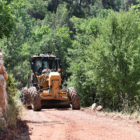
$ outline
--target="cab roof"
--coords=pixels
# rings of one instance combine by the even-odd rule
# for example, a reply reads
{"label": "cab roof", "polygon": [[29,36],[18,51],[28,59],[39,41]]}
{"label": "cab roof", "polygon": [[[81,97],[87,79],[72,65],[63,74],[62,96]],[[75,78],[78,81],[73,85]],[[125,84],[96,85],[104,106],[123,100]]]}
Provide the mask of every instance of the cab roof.
{"label": "cab roof", "polygon": [[37,53],[32,56],[30,57],[33,58],[46,58],[44,57],[51,58],[49,57],[53,58],[56,58],[56,56],[54,55],[51,54],[53,53],[41,54]]}

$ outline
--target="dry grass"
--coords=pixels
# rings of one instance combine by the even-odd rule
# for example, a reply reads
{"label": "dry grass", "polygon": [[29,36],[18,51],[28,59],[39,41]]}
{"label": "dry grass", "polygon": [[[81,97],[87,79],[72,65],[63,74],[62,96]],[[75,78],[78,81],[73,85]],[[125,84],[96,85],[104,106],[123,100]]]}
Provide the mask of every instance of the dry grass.
{"label": "dry grass", "polygon": [[7,122],[8,126],[15,126],[16,124],[17,117],[19,113],[19,108],[20,107],[16,106],[15,102],[13,103],[12,104],[8,106],[7,115]]}
{"label": "dry grass", "polygon": [[0,131],[4,131],[4,130],[6,126],[6,121],[5,120],[1,118],[0,121]]}
{"label": "dry grass", "polygon": [[12,98],[12,99],[8,107],[7,114],[7,129],[5,129],[3,128],[5,128],[3,124],[0,124],[0,137],[4,135],[5,135],[6,131],[8,128],[10,131],[11,136],[13,137],[17,137],[18,135],[17,121],[20,116],[21,114],[22,116],[22,111],[24,107],[21,102],[19,98]]}
{"label": "dry grass", "polygon": [[8,126],[15,126],[16,124],[16,123],[18,116],[22,114],[22,110],[23,106],[19,98],[18,97],[11,99],[13,100],[11,104],[8,106],[7,115],[7,122]]}

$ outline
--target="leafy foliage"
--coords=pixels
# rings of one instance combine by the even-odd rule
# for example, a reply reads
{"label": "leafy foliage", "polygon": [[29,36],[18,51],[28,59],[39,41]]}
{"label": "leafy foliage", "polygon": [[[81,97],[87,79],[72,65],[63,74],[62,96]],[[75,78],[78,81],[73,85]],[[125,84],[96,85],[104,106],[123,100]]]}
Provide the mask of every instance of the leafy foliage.
{"label": "leafy foliage", "polygon": [[13,14],[12,13],[13,11],[12,4],[7,4],[7,2],[5,1],[0,1],[0,37],[1,39],[4,35],[5,36],[9,37],[10,33],[12,32],[13,28],[15,25],[15,18]]}
{"label": "leafy foliage", "polygon": [[[71,80],[74,84],[79,92],[81,99],[85,98],[86,90],[88,99],[89,98],[96,93],[94,100],[101,104],[105,107],[110,107],[116,109],[123,108],[126,103],[126,99],[129,105],[132,105],[135,98],[139,93],[140,86],[139,84],[139,80],[138,74],[139,76],[140,66],[138,60],[140,56],[139,53],[139,32],[137,18],[138,20],[138,15],[132,11],[128,12],[124,12],[116,13],[112,11],[106,19],[93,19],[89,22],[86,20],[76,27],[77,32],[75,37],[75,41],[73,43],[73,49],[69,50],[72,57],[69,61],[71,61],[69,71],[72,73]],[[82,104],[87,106],[87,103]]]}
{"label": "leafy foliage", "polygon": [[44,19],[45,16],[47,12],[47,10],[46,10],[48,6],[48,1],[40,0],[28,0],[24,1],[26,2],[26,7],[25,7],[27,12],[30,16],[35,18],[38,19]]}
{"label": "leafy foliage", "polygon": [[[7,2],[3,0],[4,1],[0,1],[0,16],[1,20],[0,33],[0,43],[4,56],[5,65],[10,74],[11,79],[16,79],[12,83],[19,89],[24,86],[28,86],[28,79],[31,71],[29,62],[30,56],[36,53],[45,53],[51,50],[56,56],[61,58],[63,70],[65,76],[66,84],[63,86],[74,86],[77,90],[79,94],[82,106],[88,106],[95,102],[102,104],[105,108],[118,109],[123,109],[130,106],[135,107],[136,103],[139,107],[139,99],[140,81],[139,77],[140,73],[139,57],[139,12],[135,12],[139,10],[138,1],[134,0],[85,0],[74,1],[68,0],[28,0],[24,1],[14,0],[8,0]],[[135,5],[129,10],[132,4]]]}

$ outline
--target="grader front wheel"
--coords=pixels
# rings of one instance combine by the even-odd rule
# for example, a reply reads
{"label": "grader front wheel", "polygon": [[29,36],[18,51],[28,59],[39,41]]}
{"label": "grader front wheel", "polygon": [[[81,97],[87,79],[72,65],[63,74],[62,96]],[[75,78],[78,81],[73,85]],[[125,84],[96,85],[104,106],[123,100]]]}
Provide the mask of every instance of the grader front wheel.
{"label": "grader front wheel", "polygon": [[30,87],[29,89],[29,93],[30,101],[32,108],[34,111],[40,111],[41,109],[41,101],[39,96],[35,87]]}
{"label": "grader front wheel", "polygon": [[72,109],[75,110],[79,110],[80,108],[80,102],[79,97],[74,87],[70,87],[70,89],[69,87],[67,91],[70,98],[72,102]]}

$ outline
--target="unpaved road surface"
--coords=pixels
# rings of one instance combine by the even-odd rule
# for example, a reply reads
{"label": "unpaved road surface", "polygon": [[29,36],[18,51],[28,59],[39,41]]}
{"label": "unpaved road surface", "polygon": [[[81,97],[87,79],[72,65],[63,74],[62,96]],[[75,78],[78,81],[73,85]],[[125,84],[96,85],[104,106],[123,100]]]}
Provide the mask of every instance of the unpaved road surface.
{"label": "unpaved road surface", "polygon": [[39,112],[35,112],[31,110],[28,110],[24,112],[22,118],[21,118],[26,124],[27,122],[28,129],[28,133],[25,132],[20,135],[18,139],[22,140],[140,140],[140,124],[126,122],[125,120],[117,118],[112,118],[105,116],[100,116],[95,113],[91,114],[88,113],[84,111],[76,110],[71,110],[71,108],[66,109],[62,108],[57,108],[52,109],[43,109]]}

